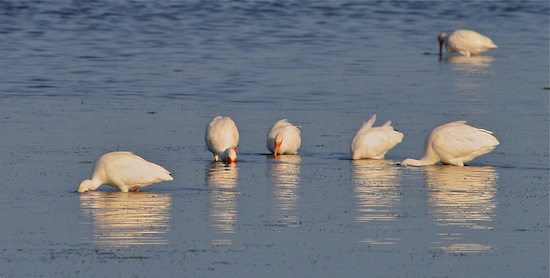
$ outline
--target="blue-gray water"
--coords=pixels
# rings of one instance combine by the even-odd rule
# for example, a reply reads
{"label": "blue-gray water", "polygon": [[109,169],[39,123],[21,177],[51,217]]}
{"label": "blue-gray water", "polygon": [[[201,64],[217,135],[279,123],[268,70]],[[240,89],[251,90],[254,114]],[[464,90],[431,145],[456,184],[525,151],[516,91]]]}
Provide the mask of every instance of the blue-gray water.
{"label": "blue-gray water", "polygon": [[[0,277],[167,277],[403,277],[549,277],[549,90],[549,3],[545,1],[73,1],[0,1],[0,220]],[[454,120],[467,120],[470,124],[493,131],[501,143],[493,152],[477,159],[465,168],[442,166],[411,168],[396,165],[405,157],[420,157],[425,137],[436,126]],[[95,158],[112,150],[130,150],[171,170],[176,180],[151,186],[141,193],[118,193],[105,186],[90,194],[74,193],[80,181],[89,177]],[[349,161],[349,142],[360,124],[376,112],[379,125],[389,119],[406,137],[381,161]],[[202,139],[207,121],[219,114],[233,117],[241,133],[238,164],[231,167],[213,164]],[[479,57],[437,59],[437,33],[461,28],[472,29],[491,37],[499,47]],[[302,145],[299,156],[282,157],[278,161],[266,155],[265,136],[268,128],[280,117],[302,126]]]}

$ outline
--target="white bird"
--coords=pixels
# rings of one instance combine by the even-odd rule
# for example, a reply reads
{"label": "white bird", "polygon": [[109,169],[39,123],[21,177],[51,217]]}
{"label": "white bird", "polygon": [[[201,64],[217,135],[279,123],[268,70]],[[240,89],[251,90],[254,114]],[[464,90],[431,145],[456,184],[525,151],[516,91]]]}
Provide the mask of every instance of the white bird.
{"label": "white bird", "polygon": [[236,153],[239,140],[239,133],[236,125],[230,117],[217,116],[208,123],[205,133],[205,140],[207,148],[214,155],[214,161],[223,161],[229,163],[236,162],[237,157]]}
{"label": "white bird", "polygon": [[439,162],[452,165],[461,166],[470,161],[493,150],[500,142],[493,136],[491,131],[474,127],[467,125],[465,121],[456,121],[438,127],[434,129],[426,140],[425,145],[425,152],[423,157],[419,160],[408,158],[402,161],[402,165],[411,166],[433,165]]}
{"label": "white bird", "polygon": [[497,48],[497,45],[489,38],[474,31],[468,30],[455,30],[448,38],[444,32],[443,32],[438,35],[439,47],[440,56],[442,56],[442,50],[444,43],[448,53],[452,53],[457,52],[461,55],[465,56],[476,55],[494,48]]}
{"label": "white bird", "polygon": [[353,160],[358,159],[383,159],[387,152],[401,142],[403,138],[403,134],[395,130],[391,125],[391,121],[388,121],[381,126],[377,127],[373,127],[373,125],[376,120],[376,114],[374,114],[368,121],[364,122],[360,129],[357,132],[351,142],[350,151],[351,149],[351,157]]}
{"label": "white bird", "polygon": [[81,182],[77,191],[84,192],[95,190],[101,185],[105,184],[118,189],[123,192],[127,192],[131,190],[138,192],[140,188],[156,183],[173,180],[171,173],[164,168],[154,163],[152,163],[130,152],[120,151],[103,154],[97,161],[92,174],[91,179],[87,179]]}
{"label": "white bird", "polygon": [[293,125],[286,119],[282,119],[274,123],[274,124],[267,134],[266,144],[267,148],[274,156],[288,154],[296,154],[301,145],[301,133],[298,126]]}

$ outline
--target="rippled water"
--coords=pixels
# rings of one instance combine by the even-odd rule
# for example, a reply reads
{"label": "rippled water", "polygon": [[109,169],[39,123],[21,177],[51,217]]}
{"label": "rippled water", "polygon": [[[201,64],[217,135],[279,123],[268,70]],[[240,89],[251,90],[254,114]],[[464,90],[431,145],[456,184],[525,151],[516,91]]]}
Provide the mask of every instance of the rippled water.
{"label": "rippled water", "polygon": [[[374,277],[548,277],[549,177],[549,3],[543,1],[70,1],[38,2],[0,2],[0,144],[1,182],[0,277],[139,276],[239,277],[244,276],[295,277],[363,277],[366,273]],[[436,166],[412,168],[397,165],[405,157],[420,157],[425,136],[439,124],[466,119],[470,124],[493,131],[501,143],[493,152],[475,160],[467,167]],[[78,183],[89,176],[94,161],[104,152],[128,149],[171,170],[176,180],[152,186],[140,193],[120,193],[104,186],[90,194],[75,194]],[[375,112],[380,124],[389,119],[406,136],[382,161],[349,161],[349,144],[353,133]],[[241,133],[238,165],[213,164],[204,146],[204,127],[217,114],[232,116]],[[474,29],[492,38],[499,47],[478,57],[446,57],[439,61],[436,36],[440,32],[463,28]],[[265,145],[266,130],[280,117],[302,126],[302,148],[297,156],[268,157]]]}

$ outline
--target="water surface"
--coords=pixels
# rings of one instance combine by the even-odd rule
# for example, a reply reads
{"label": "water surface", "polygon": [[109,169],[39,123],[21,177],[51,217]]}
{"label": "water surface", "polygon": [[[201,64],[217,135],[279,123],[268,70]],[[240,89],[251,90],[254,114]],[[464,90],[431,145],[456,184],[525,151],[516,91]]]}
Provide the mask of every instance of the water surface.
{"label": "water surface", "polygon": [[[417,2],[291,1],[159,1],[29,2],[0,2],[0,125],[2,129],[0,144],[1,182],[0,277],[140,276],[239,277],[248,276],[364,277],[365,272],[374,277],[548,277],[549,91],[549,41],[548,2],[540,1]],[[436,166],[412,168],[397,165],[405,157],[420,157],[425,136],[438,125],[459,119],[492,131],[501,143],[494,151],[471,162],[467,167]],[[154,185],[139,193],[118,193],[105,186],[90,194],[74,193],[80,181],[89,177],[94,161],[104,152],[127,149],[168,168],[176,179],[172,182]],[[349,161],[349,143],[354,133],[373,113],[405,134],[404,140],[381,161]],[[230,115],[237,123],[241,136],[238,165],[215,164],[204,146],[204,127],[215,115]],[[492,38],[499,47],[478,57],[446,57],[439,61],[436,34],[461,28],[474,29]],[[298,155],[275,158],[266,155],[265,138],[269,126],[282,117],[302,127],[302,147]]]}

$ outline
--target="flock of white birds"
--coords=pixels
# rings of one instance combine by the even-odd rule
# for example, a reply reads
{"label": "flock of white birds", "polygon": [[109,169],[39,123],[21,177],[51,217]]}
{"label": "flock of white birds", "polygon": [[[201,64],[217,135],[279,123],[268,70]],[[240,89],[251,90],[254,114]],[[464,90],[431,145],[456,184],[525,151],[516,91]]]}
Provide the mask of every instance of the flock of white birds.
{"label": "flock of white birds", "polygon": [[[423,156],[419,159],[408,158],[402,161],[400,165],[409,166],[417,166],[432,165],[438,163],[461,166],[470,161],[493,150],[499,143],[491,131],[467,125],[465,121],[455,121],[435,128],[426,139]],[[146,186],[156,183],[174,180],[170,172],[161,166],[146,160],[130,152],[117,151],[105,154],[96,161],[91,178],[81,182],[77,191],[82,192],[92,191],[104,184],[118,189],[123,192],[136,191]],[[403,134],[395,130],[389,121],[378,127],[373,126],[377,115],[373,115],[368,121],[364,122],[355,135],[350,144],[351,159],[383,159],[386,153],[402,141]],[[213,155],[214,161],[222,161],[228,163],[236,163],[239,138],[239,133],[235,122],[229,117],[217,116],[208,123],[205,133],[205,142],[208,149]],[[458,53],[464,56],[476,55],[497,47],[490,39],[474,31],[468,30],[456,30],[449,36],[441,32],[438,37],[440,56],[444,45],[448,53]],[[273,156],[282,155],[296,155],[301,145],[301,136],[299,127],[292,124],[285,119],[276,122],[267,133],[266,140],[266,147]]]}

